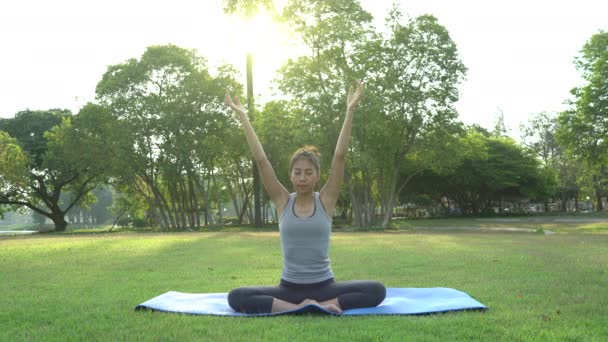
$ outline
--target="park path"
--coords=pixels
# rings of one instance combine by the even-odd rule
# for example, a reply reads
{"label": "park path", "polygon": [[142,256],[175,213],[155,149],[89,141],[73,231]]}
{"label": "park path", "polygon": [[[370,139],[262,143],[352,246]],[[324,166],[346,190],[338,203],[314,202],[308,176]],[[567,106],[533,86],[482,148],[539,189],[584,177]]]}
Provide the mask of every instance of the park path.
{"label": "park path", "polygon": [[[496,227],[492,228],[484,227],[473,227],[451,226],[434,227],[430,227],[424,226],[426,227],[416,227],[413,229],[422,230],[428,229],[433,230],[465,230],[472,231],[495,232],[503,231],[508,232],[517,232],[532,233],[536,233],[536,229],[532,228],[507,227]],[[555,234],[556,233],[550,230],[543,229],[544,234],[547,235]]]}
{"label": "park path", "polygon": [[575,218],[553,217],[525,217],[523,218],[478,218],[474,220],[478,221],[501,222],[520,222],[549,223],[558,222],[583,223],[608,222],[608,218]]}
{"label": "park path", "polygon": [[25,230],[21,231],[0,231],[0,235],[27,235],[34,234],[38,233],[38,231],[28,230]]}

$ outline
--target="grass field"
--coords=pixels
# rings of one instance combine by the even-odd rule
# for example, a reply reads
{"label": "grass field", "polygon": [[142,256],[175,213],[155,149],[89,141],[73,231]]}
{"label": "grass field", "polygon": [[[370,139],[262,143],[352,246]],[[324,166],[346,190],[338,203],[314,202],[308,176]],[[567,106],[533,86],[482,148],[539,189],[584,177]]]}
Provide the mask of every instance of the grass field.
{"label": "grass field", "polygon": [[[450,340],[589,340],[605,341],[608,336],[608,236],[605,223],[553,223],[554,235],[527,233],[457,230],[413,229],[411,222],[402,222],[404,230],[380,232],[335,232],[332,238],[332,264],[337,280],[370,279],[382,281],[388,287],[450,287],[466,292],[490,308],[487,312],[462,312],[422,316],[388,316],[330,317],[311,315],[268,318],[228,318],[133,311],[136,305],[169,290],[185,292],[226,292],[235,287],[247,285],[275,285],[280,275],[281,261],[278,233],[273,231],[254,232],[246,230],[164,234],[143,233],[51,234],[0,238],[0,341],[29,340],[241,340],[245,341],[268,340]],[[416,220],[416,227],[470,227],[476,221]],[[504,222],[513,228],[517,222]]]}

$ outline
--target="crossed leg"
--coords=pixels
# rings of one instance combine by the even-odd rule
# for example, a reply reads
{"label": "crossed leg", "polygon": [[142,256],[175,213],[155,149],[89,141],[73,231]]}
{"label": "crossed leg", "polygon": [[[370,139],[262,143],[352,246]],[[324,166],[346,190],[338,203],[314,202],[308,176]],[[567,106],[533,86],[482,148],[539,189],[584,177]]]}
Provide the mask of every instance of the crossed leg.
{"label": "crossed leg", "polygon": [[287,311],[310,304],[317,304],[333,312],[340,313],[344,310],[365,307],[371,307],[376,306],[384,300],[386,293],[385,285],[376,281],[366,281],[358,280],[337,282],[330,280],[314,284],[294,284],[282,281],[281,285],[277,286],[243,287],[232,290],[228,296],[229,305],[236,311],[247,313],[265,313]]}

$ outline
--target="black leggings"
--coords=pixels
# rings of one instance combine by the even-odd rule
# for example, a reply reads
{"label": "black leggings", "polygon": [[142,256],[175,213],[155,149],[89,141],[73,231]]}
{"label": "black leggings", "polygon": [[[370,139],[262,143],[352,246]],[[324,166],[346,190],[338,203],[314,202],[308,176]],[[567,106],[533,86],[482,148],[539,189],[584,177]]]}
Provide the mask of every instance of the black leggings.
{"label": "black leggings", "polygon": [[375,281],[363,281],[359,280],[339,282],[335,282],[333,278],[321,282],[312,284],[295,284],[282,279],[279,286],[244,287],[233,289],[228,296],[229,305],[237,312],[248,313],[270,313],[272,309],[272,302],[274,298],[295,304],[299,304],[306,299],[311,299],[320,302],[336,298],[342,310],[366,307],[373,307],[379,305],[384,299],[386,295],[386,289],[383,284]]}

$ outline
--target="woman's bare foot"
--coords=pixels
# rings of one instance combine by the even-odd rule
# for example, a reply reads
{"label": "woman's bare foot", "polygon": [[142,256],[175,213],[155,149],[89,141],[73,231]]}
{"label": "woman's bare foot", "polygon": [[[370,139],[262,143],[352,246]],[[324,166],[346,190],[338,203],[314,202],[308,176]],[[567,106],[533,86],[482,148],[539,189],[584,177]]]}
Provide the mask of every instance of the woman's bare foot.
{"label": "woman's bare foot", "polygon": [[334,304],[325,304],[327,305],[322,305],[320,306],[327,310],[334,313],[340,314],[344,313],[343,312],[339,307]]}
{"label": "woman's bare foot", "polygon": [[305,300],[298,304],[297,307],[299,308],[304,307],[308,305],[313,305],[322,306],[315,300],[309,299],[305,299]]}

